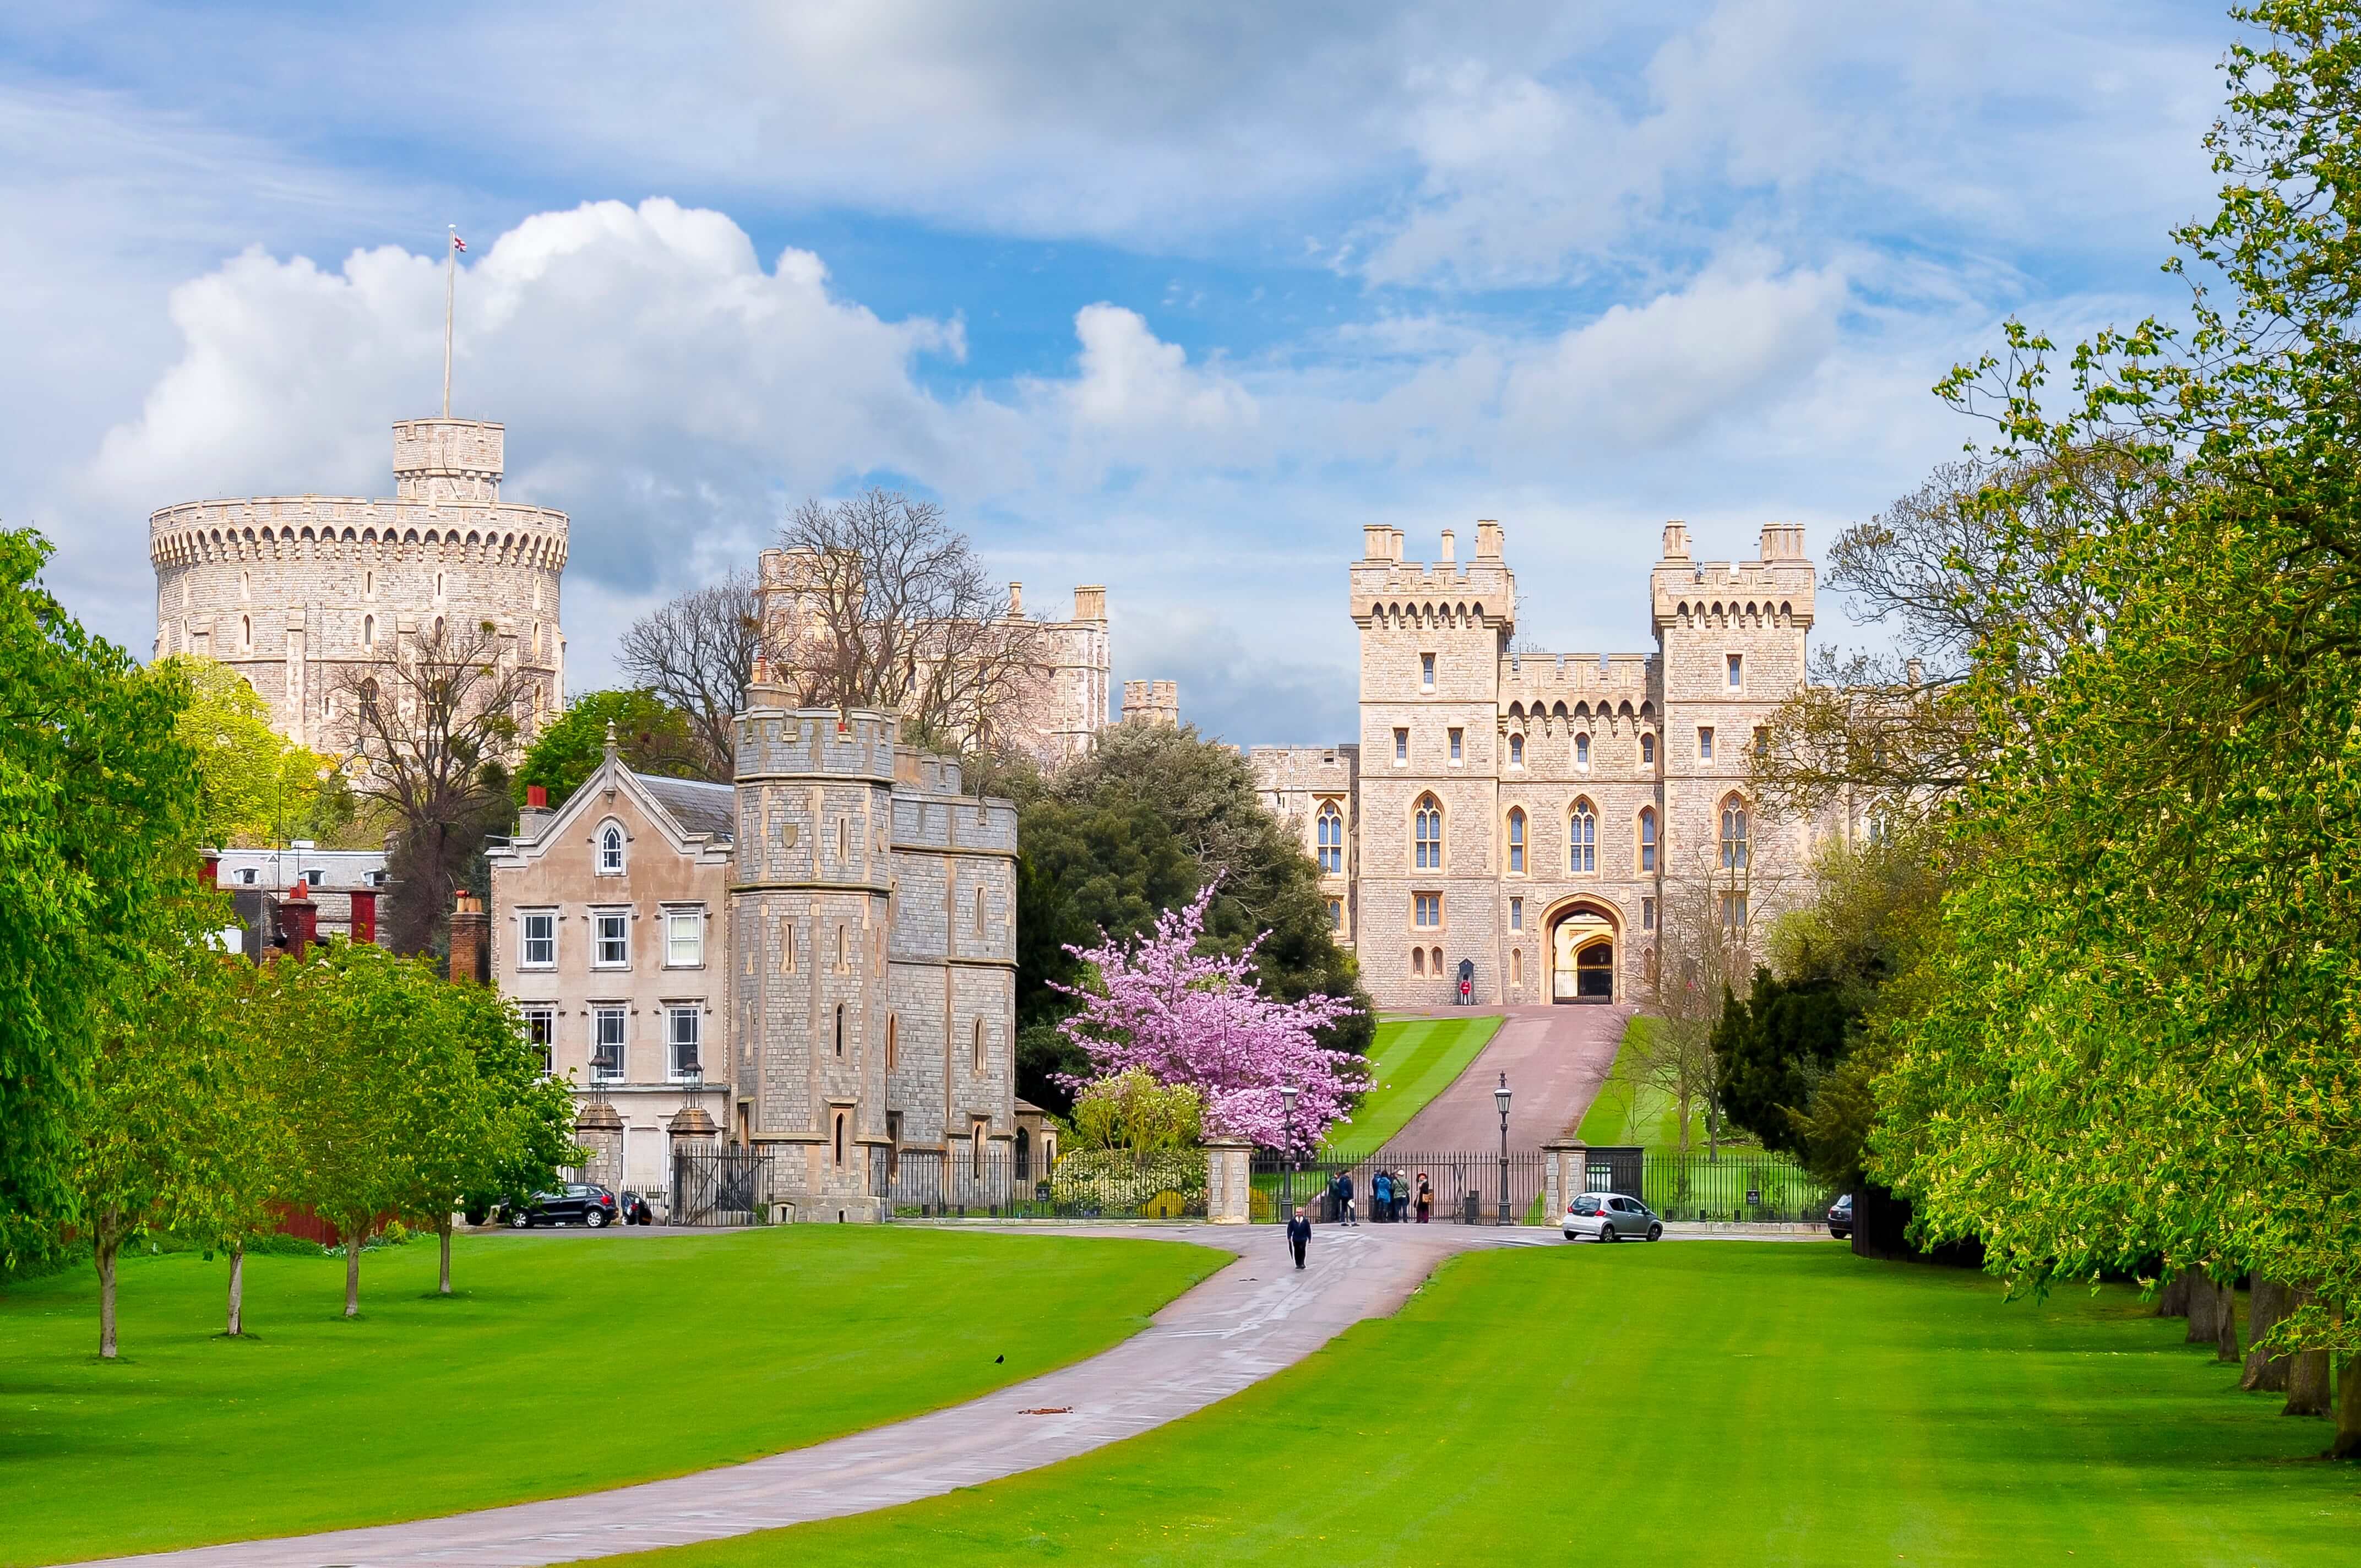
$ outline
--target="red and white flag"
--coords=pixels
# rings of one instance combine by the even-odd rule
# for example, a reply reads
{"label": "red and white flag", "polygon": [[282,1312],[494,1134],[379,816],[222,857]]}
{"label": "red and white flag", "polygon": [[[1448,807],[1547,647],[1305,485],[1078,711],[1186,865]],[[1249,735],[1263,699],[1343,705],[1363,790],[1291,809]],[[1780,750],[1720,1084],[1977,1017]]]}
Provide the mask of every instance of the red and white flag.
{"label": "red and white flag", "polygon": [[452,247],[455,251],[464,253],[467,247],[463,239],[454,230],[451,235]]}

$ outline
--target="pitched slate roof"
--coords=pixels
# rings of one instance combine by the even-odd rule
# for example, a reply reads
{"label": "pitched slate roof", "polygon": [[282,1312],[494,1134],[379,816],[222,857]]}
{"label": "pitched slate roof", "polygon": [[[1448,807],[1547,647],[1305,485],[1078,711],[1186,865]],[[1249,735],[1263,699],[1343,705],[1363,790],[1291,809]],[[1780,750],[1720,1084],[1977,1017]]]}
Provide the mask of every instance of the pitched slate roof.
{"label": "pitched slate roof", "polygon": [[707,835],[724,842],[734,841],[735,802],[734,785],[633,773],[635,779],[673,817],[682,830],[692,835]]}

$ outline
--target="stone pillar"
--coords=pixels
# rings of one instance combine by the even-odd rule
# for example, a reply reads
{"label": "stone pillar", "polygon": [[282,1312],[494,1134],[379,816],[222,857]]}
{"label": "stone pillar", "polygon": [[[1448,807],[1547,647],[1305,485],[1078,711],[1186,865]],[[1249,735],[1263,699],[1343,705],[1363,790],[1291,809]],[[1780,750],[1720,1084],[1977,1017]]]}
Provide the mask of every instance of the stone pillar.
{"label": "stone pillar", "polygon": [[614,1107],[601,1097],[584,1103],[577,1110],[574,1140],[587,1150],[581,1172],[588,1182],[612,1187],[620,1187],[621,1173],[622,1121]]}
{"label": "stone pillar", "polygon": [[1543,1149],[1549,1158],[1545,1173],[1546,1208],[1547,1223],[1555,1224],[1563,1218],[1566,1204],[1587,1186],[1587,1145],[1581,1140],[1561,1138],[1543,1143]]}
{"label": "stone pillar", "polygon": [[1242,1224],[1251,1222],[1251,1157],[1255,1146],[1248,1140],[1230,1138],[1208,1139],[1204,1145],[1208,1163],[1207,1210],[1208,1219],[1218,1224]]}

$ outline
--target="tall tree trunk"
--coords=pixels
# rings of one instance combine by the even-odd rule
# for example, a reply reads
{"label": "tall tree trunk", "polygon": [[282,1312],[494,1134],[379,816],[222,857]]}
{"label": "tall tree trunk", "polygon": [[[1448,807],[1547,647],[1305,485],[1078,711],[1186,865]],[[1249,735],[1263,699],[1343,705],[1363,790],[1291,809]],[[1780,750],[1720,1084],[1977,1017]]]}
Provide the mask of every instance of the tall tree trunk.
{"label": "tall tree trunk", "polygon": [[2212,1345],[2218,1342],[2218,1317],[2223,1310],[2220,1289],[2203,1268],[2188,1269],[2187,1320],[2186,1343]]}
{"label": "tall tree trunk", "polygon": [[2217,1303],[2215,1352],[2217,1363],[2237,1366],[2243,1360],[2238,1333],[2235,1277],[2217,1288]]}
{"label": "tall tree trunk", "polygon": [[451,1261],[453,1225],[451,1215],[447,1212],[439,1219],[437,1227],[440,1240],[440,1269],[439,1294],[445,1296],[451,1295]]}
{"label": "tall tree trunk", "polygon": [[2239,1387],[2249,1391],[2284,1391],[2288,1385],[2289,1356],[2270,1354],[2263,1348],[2265,1339],[2287,1313],[2292,1298],[2289,1286],[2257,1274],[2252,1282],[2249,1299],[2248,1332],[2249,1349]]}
{"label": "tall tree trunk", "polygon": [[[2305,1349],[2289,1357],[2288,1399],[2281,1413],[2291,1416],[2317,1416],[2329,1414],[2331,1396],[2329,1354],[2326,1351]],[[2290,1308],[2299,1308],[2310,1304],[2314,1294],[2309,1286],[2295,1288]]]}
{"label": "tall tree trunk", "polygon": [[116,1264],[120,1240],[101,1233],[94,1248],[94,1259],[100,1281],[100,1354],[103,1359],[115,1359],[117,1355],[116,1299]]}
{"label": "tall tree trunk", "polygon": [[2158,1297],[2157,1313],[2160,1317],[2187,1317],[2189,1309],[2190,1277],[2187,1270],[2177,1273],[2166,1283]]}
{"label": "tall tree trunk", "polygon": [[238,1338],[242,1333],[242,1299],[244,1252],[242,1243],[231,1246],[226,1313],[226,1336]]}
{"label": "tall tree trunk", "polygon": [[345,1316],[349,1319],[358,1316],[360,1257],[366,1222],[347,1232],[346,1240],[346,1269]]}
{"label": "tall tree trunk", "polygon": [[2339,1376],[2339,1395],[2336,1407],[2336,1432],[2325,1457],[2339,1459],[2361,1456],[2361,1353],[2347,1357]]}

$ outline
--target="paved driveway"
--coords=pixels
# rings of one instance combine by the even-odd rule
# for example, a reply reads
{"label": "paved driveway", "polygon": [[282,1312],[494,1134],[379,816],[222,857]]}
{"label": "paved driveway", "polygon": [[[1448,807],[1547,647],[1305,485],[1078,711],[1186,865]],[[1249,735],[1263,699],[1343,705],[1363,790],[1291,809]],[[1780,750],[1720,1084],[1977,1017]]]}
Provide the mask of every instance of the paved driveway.
{"label": "paved driveway", "polygon": [[1506,1009],[1506,1022],[1466,1072],[1419,1113],[1390,1143],[1397,1148],[1423,1152],[1488,1151],[1498,1147],[1500,1128],[1493,1092],[1505,1070],[1512,1094],[1509,1138],[1512,1150],[1528,1150],[1574,1129],[1593,1101],[1612,1065],[1631,1010],[1629,1006],[1543,1005]]}

